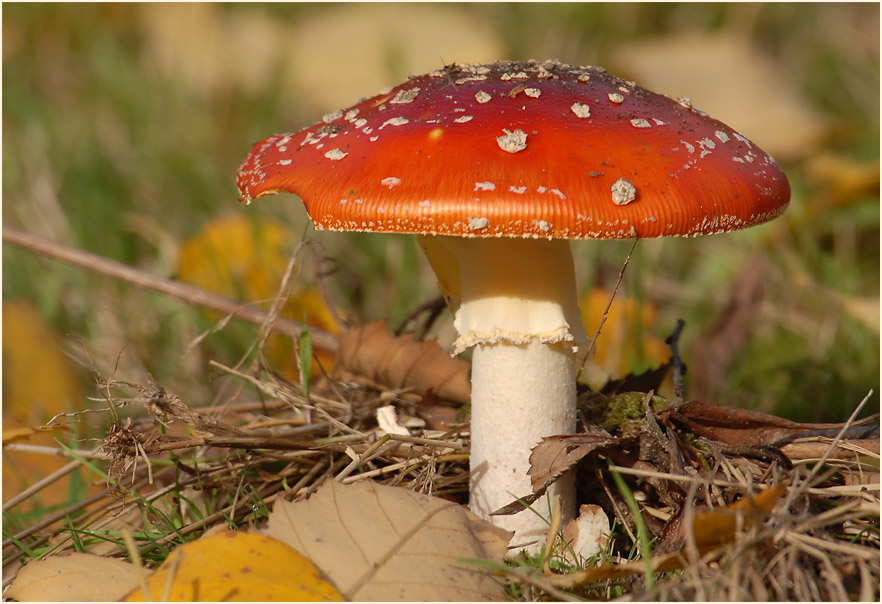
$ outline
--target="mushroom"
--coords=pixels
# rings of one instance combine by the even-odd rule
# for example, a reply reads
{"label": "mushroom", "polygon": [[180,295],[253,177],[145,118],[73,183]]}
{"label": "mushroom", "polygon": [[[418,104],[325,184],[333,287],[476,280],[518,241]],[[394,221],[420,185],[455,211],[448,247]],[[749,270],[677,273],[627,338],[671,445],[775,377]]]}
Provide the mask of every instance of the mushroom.
{"label": "mushroom", "polygon": [[[730,231],[766,222],[783,213],[789,201],[789,182],[774,160],[732,128],[691,107],[687,100],[674,101],[593,67],[573,67],[550,60],[450,66],[418,77],[324,118],[323,122],[295,133],[279,134],[257,143],[239,171],[238,184],[243,202],[282,190],[300,195],[317,229],[416,234],[450,303],[456,306],[454,355],[473,347],[472,370],[470,509],[514,533],[513,547],[538,543],[545,535],[548,506],[508,516],[491,516],[492,512],[531,492],[529,452],[544,437],[575,432],[576,373],[591,343],[579,318],[576,279],[568,239],[607,239],[705,235]],[[565,516],[571,516],[575,506],[572,478],[562,477],[548,492],[562,497]]]}

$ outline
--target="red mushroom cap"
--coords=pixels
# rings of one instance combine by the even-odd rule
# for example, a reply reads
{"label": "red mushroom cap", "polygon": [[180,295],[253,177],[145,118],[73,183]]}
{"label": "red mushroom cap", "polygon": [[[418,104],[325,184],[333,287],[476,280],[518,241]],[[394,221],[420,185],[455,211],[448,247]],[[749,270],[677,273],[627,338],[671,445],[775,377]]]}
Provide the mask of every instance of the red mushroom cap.
{"label": "red mushroom cap", "polygon": [[788,206],[790,191],[786,176],[772,158],[732,128],[692,108],[687,101],[674,101],[593,67],[571,67],[557,62],[498,62],[482,66],[454,65],[417,77],[324,118],[324,122],[297,132],[272,136],[256,144],[237,175],[242,201],[282,191],[299,194],[318,229],[450,235],[561,238],[615,238],[713,234],[747,227],[775,219]]}

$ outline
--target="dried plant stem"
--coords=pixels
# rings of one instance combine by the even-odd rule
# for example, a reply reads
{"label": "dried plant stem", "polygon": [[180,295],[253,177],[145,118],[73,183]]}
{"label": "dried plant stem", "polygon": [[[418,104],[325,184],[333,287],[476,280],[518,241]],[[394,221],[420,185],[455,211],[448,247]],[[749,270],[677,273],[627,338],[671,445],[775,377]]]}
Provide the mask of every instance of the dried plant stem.
{"label": "dried plant stem", "polygon": [[81,466],[80,460],[75,460],[37,482],[3,504],[2,509],[5,512],[31,497],[51,484],[77,469]]}
{"label": "dried plant stem", "polygon": [[49,526],[54,523],[63,519],[68,515],[85,508],[92,504],[101,500],[109,495],[109,488],[104,490],[74,505],[49,516],[40,522],[18,533],[2,542],[2,547],[5,548],[13,543],[13,539],[20,541]]}
{"label": "dried plant stem", "polygon": [[147,586],[145,570],[136,543],[129,529],[123,528],[120,532],[125,544],[128,553],[134,566],[139,586],[142,591],[145,601],[153,601]]}
{"label": "dried plant stem", "polygon": [[[224,313],[259,326],[265,325],[270,314],[254,307],[185,283],[173,281],[110,259],[9,227],[4,226],[2,233],[4,241],[43,255],[58,260],[125,282],[134,286],[166,294],[188,303]],[[337,336],[311,326],[310,331],[314,347],[335,354],[338,348]],[[295,339],[299,337],[302,324],[282,317],[276,317],[269,328]]]}
{"label": "dried plant stem", "polygon": [[855,421],[859,413],[874,393],[871,389],[868,393],[857,406],[836,436],[825,453],[812,468],[808,476],[790,491],[784,507],[789,508],[793,501],[803,493],[807,492],[809,486],[828,459],[836,449],[838,444],[847,430]]}
{"label": "dried plant stem", "polygon": [[612,305],[632,256],[637,244],[639,238],[635,232],[634,240],[620,271],[614,288],[596,331],[592,339],[587,353],[582,360],[577,379],[581,376],[581,372],[585,369],[585,366],[588,362],[595,355],[597,341],[601,334],[601,331],[608,317]]}
{"label": "dried plant stem", "polygon": [[11,443],[3,446],[4,450],[56,456],[76,456],[91,459],[109,460],[113,458],[111,455],[97,451],[73,449],[62,449],[58,447],[39,445],[32,445],[21,443]]}

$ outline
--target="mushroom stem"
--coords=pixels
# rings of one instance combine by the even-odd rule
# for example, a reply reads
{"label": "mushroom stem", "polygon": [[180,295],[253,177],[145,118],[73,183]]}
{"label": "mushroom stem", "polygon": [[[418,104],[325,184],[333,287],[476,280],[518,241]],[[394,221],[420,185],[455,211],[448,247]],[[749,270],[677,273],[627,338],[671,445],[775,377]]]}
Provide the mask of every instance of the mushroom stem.
{"label": "mushroom stem", "polygon": [[502,343],[475,346],[472,364],[472,386],[470,472],[470,510],[499,526],[515,533],[511,542],[512,547],[524,546],[531,552],[536,552],[544,542],[549,526],[551,506],[545,503],[561,496],[565,523],[575,512],[574,482],[571,476],[563,477],[550,487],[545,497],[532,505],[534,511],[526,510],[507,516],[489,516],[492,512],[533,491],[529,474],[531,448],[547,436],[574,433],[576,424],[575,377],[572,347],[568,342],[548,344],[535,340],[520,346]]}
{"label": "mushroom stem", "polygon": [[[534,544],[529,549],[538,549],[548,529],[548,506],[535,504],[538,515],[526,510],[510,516],[488,516],[491,512],[533,492],[529,475],[531,449],[545,437],[575,432],[576,371],[574,349],[587,350],[588,339],[580,319],[572,255],[567,241],[490,238],[480,239],[440,237],[419,238],[449,300],[462,302],[454,320],[459,336],[453,348],[454,355],[474,345],[472,379],[470,508],[477,514],[515,533],[512,545]],[[559,481],[548,491],[551,498],[561,494],[565,519],[573,515],[574,503],[572,482]]]}

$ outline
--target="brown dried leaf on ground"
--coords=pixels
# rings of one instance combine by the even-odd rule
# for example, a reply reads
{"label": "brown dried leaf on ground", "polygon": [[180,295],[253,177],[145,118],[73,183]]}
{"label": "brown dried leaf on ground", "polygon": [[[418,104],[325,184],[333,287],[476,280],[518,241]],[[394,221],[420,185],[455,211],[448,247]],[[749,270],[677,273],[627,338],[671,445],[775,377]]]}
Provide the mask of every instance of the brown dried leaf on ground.
{"label": "brown dried leaf on ground", "polygon": [[[708,510],[696,512],[692,525],[695,542],[699,554],[703,555],[735,538],[737,532],[748,528],[757,520],[771,512],[776,503],[786,491],[786,487],[779,484],[766,489],[755,495],[742,498],[721,510]],[[662,554],[683,550],[686,546],[687,540],[686,525],[682,522],[685,509],[668,523],[661,539],[654,549],[655,553]]]}
{"label": "brown dried leaf on ground", "polygon": [[466,405],[470,400],[469,363],[451,357],[434,341],[419,341],[408,335],[396,337],[386,332],[386,321],[375,321],[341,335],[338,361],[341,369],[353,374],[363,376],[376,383],[391,389],[411,388],[415,392],[422,395],[431,390],[438,398]]}
{"label": "brown dried leaf on ground", "polygon": [[479,558],[502,562],[510,534],[481,520],[459,505],[402,488],[389,487],[366,481],[350,485],[343,485],[330,481],[307,500],[295,503],[277,499],[264,534],[287,543],[313,561],[349,600],[376,601],[456,601],[501,600],[505,597],[502,586],[495,580],[458,562],[461,558]]}
{"label": "brown dried leaf on ground", "polygon": [[[535,492],[542,491],[561,475],[571,469],[584,457],[589,454],[611,446],[620,447],[624,439],[611,436],[603,430],[592,429],[592,432],[582,434],[555,436],[547,437],[532,449],[530,457],[530,468],[531,484]],[[635,439],[626,439],[631,443]]]}
{"label": "brown dried leaf on ground", "polygon": [[[54,556],[30,563],[18,573],[4,597],[26,602],[95,601],[117,601],[131,591],[138,583],[138,574],[135,566],[118,559],[82,553],[73,553],[66,556]],[[145,574],[149,575],[153,571],[145,570]]]}
{"label": "brown dried leaf on ground", "polygon": [[[659,420],[663,422],[673,422],[700,436],[734,447],[746,447],[775,446],[804,435],[813,435],[821,431],[832,431],[828,434],[831,438],[846,424],[840,423],[799,423],[775,416],[755,411],[751,411],[717,403],[696,400],[685,403],[677,407],[663,410],[659,414]],[[878,439],[878,426],[859,426],[850,428],[854,435],[846,435],[846,438],[873,438],[862,433],[875,431]]]}

